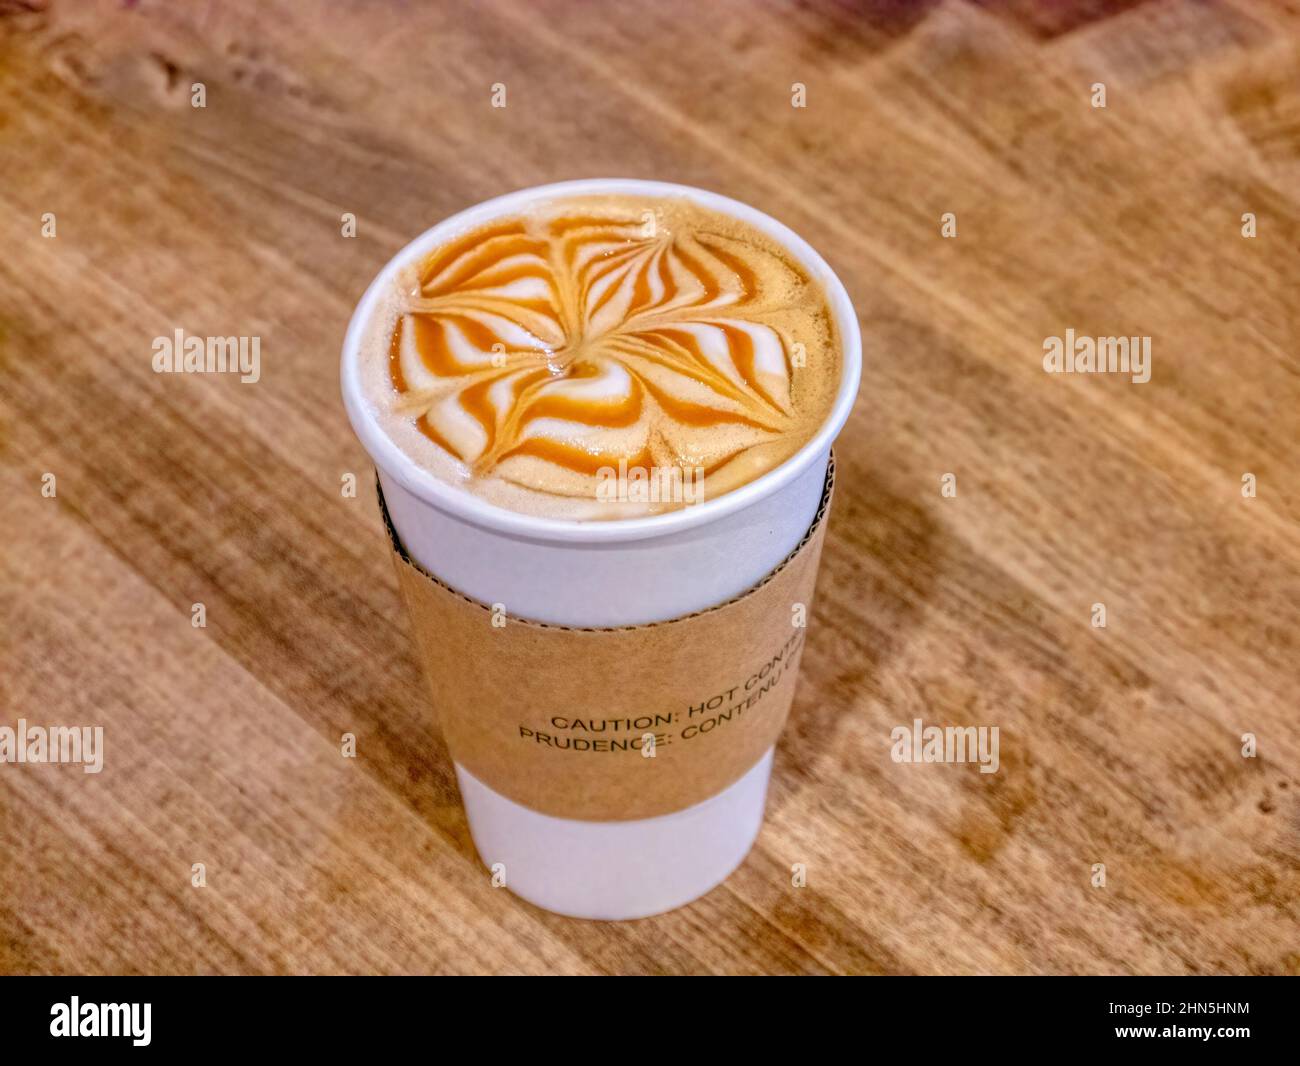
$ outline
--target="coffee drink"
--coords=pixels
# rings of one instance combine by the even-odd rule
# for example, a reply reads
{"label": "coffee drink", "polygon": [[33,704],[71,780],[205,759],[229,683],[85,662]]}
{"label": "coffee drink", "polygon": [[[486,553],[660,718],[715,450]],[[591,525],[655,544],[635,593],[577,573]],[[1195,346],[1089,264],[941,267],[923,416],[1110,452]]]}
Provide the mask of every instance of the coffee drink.
{"label": "coffee drink", "polygon": [[[856,312],[830,266],[796,234],[747,205],[697,188],[647,181],[594,178],[517,191],[443,220],[386,263],[360,299],[343,339],[340,373],[344,409],[375,469],[399,584],[442,723],[474,845],[486,866],[509,869],[511,890],[537,906],[571,916],[614,920],[659,914],[714,888],[743,860],[761,828],[777,730],[790,700],[808,627],[790,627],[792,603],[806,624],[834,478],[832,443],[852,410],[862,368]],[[641,787],[645,723],[655,733],[654,790]],[[655,663],[635,679],[608,680],[629,663]]]}
{"label": "coffee drink", "polygon": [[704,208],[683,197],[585,196],[553,199],[470,230],[407,265],[369,323],[362,352],[363,387],[380,426],[407,455],[438,477],[501,507],[544,518],[615,519],[642,516],[717,497],[751,481],[790,458],[819,428],[831,411],[842,373],[839,343],[825,293],[789,251],[751,224]]}

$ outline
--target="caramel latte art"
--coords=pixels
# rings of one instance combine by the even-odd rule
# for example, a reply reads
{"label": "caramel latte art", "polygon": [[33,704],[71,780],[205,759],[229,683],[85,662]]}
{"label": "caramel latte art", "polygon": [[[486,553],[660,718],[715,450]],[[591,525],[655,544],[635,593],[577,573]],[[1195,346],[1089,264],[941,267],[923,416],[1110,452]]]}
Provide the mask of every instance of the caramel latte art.
{"label": "caramel latte art", "polygon": [[613,197],[557,198],[466,232],[408,266],[369,328],[363,361],[365,388],[385,431],[405,452],[432,473],[502,507],[541,517],[595,519],[636,517],[715,498],[760,476],[792,456],[829,416],[840,379],[840,352],[825,294],[790,252],[749,224],[678,199]]}

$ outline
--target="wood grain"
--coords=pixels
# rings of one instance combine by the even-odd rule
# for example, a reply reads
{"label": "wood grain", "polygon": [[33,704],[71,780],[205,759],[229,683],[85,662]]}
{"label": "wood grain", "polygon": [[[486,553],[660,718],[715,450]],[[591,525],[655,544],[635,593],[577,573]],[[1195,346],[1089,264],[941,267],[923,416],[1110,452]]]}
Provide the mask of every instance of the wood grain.
{"label": "wood grain", "polygon": [[[0,972],[485,972],[644,973],[1300,972],[1300,358],[1300,13],[1285,4],[1140,2],[1041,6],[1026,2],[611,4],[57,4],[0,2],[1,723],[101,724],[106,768],[0,765]],[[518,186],[596,174],[696,183],[748,201],[792,224],[831,260],[856,300],[867,354],[861,401],[838,446],[840,479],[800,690],[777,758],[766,828],[742,869],[698,903],[655,920],[599,925],[552,917],[493,887],[474,854],[402,616],[363,452],[349,431],[337,392],[337,353],[351,306],[387,256],[442,215]],[[180,327],[193,334],[261,336],[262,381],[152,373],[151,339]],[[893,763],[889,730],[914,720],[1000,727],[1002,769]],[[1080,334],[1152,336],[1153,380],[1043,373],[1042,341],[1070,327]],[[342,733],[356,734],[359,758],[340,758]],[[808,864],[808,887],[791,887],[791,864]],[[791,107],[792,83],[807,85],[807,108]],[[340,494],[345,473],[358,474],[359,498]],[[943,213],[956,213],[958,237],[940,236]],[[190,107],[193,82],[206,84],[207,107]]]}

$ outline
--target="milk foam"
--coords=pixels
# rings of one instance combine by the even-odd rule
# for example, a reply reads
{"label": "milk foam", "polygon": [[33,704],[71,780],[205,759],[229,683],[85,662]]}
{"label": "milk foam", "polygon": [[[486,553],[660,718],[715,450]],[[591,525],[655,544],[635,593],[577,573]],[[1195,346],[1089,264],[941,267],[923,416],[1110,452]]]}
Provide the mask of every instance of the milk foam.
{"label": "milk foam", "polygon": [[681,199],[604,196],[556,199],[463,233],[405,268],[369,323],[362,358],[364,390],[381,426],[400,448],[436,476],[500,506],[535,516],[598,519],[637,517],[683,505],[681,500],[632,490],[612,499],[603,489],[611,471],[649,470],[652,478],[703,470],[703,499],[712,499],[762,475],[794,454],[828,417],[842,372],[839,346],[825,294],[790,253],[755,227]]}

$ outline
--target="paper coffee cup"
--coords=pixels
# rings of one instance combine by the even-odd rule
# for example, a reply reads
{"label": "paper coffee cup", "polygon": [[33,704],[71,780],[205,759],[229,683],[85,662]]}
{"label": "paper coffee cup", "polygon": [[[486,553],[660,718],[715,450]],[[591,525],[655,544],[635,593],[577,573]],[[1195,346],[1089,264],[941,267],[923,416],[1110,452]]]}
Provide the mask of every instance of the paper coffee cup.
{"label": "paper coffee cup", "polygon": [[[547,185],[499,197],[448,218],[414,240],[387,264],[364,295],[351,320],[342,351],[342,392],[352,426],[376,465],[386,511],[409,570],[398,569],[413,619],[426,625],[479,627],[474,608],[509,618],[498,644],[480,627],[467,631],[462,649],[482,649],[482,672],[459,675],[470,652],[430,673],[445,732],[451,715],[477,715],[490,722],[499,706],[469,706],[498,653],[534,663],[534,672],[545,672],[557,656],[576,655],[594,661],[618,639],[621,654],[636,656],[639,639],[681,649],[697,643],[696,633],[725,641],[726,625],[755,626],[755,596],[785,596],[798,580],[811,588],[821,536],[805,544],[827,494],[830,446],[851,411],[859,386],[861,354],[856,316],[841,284],[819,254],[788,228],[743,203],[687,186],[625,179],[597,179]],[[831,413],[816,434],[786,462],[730,493],[677,511],[621,521],[583,522],[535,517],[499,508],[433,476],[398,448],[382,429],[361,387],[361,340],[399,270],[460,233],[539,201],[581,195],[685,197],[713,211],[731,215],[770,235],[794,256],[825,291],[841,346],[842,377]],[[626,817],[637,801],[614,802],[612,816],[600,816],[599,773],[580,800],[547,792],[568,785],[556,778],[510,781],[510,758],[497,758],[475,721],[457,717],[454,735],[482,772],[490,767],[494,788],[470,771],[449,737],[469,826],[481,858],[517,894],[543,908],[579,918],[622,919],[650,915],[685,904],[721,882],[743,859],[760,829],[772,759],[771,742],[713,794],[697,799],[689,786],[674,790],[668,777],[687,763],[684,744],[656,758],[646,801],[652,808],[678,794],[695,802],[651,817]],[[616,677],[584,676],[580,659],[557,669],[556,689],[579,677],[574,715],[605,715]],[[721,758],[700,760],[706,780],[747,748],[731,742]],[[511,702],[527,702],[536,677],[517,676]],[[427,671],[439,651],[418,632]],[[562,817],[539,808],[583,810],[584,817]],[[469,690],[462,698],[446,687],[450,675]],[[781,698],[787,707],[795,679],[792,670]],[[500,670],[483,691],[499,692]],[[579,636],[564,628],[614,632]]]}

